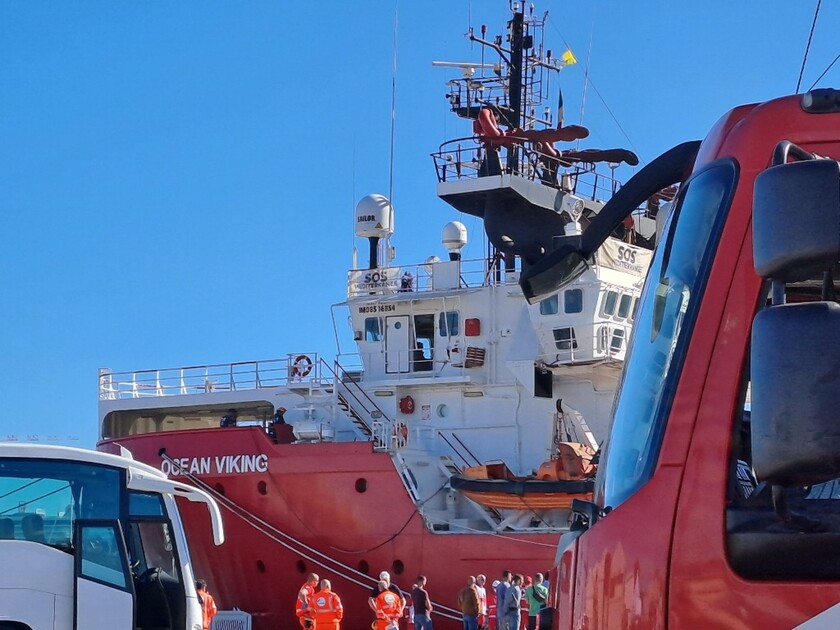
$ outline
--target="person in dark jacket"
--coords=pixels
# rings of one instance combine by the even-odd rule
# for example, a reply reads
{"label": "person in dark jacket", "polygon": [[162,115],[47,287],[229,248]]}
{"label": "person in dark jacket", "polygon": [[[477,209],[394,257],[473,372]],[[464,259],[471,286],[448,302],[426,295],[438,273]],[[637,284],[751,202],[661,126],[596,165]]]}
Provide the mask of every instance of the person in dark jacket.
{"label": "person in dark jacket", "polygon": [[416,630],[433,630],[433,626],[431,618],[432,606],[430,598],[428,593],[425,589],[427,581],[426,576],[420,575],[411,593],[412,604],[414,611],[414,624]]}

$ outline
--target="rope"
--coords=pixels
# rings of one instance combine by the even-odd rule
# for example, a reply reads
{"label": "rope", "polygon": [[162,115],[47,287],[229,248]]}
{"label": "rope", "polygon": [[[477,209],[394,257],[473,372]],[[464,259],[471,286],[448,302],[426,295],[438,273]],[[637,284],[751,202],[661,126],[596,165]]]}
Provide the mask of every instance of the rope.
{"label": "rope", "polygon": [[831,68],[840,58],[840,54],[838,54],[817,79],[813,83],[810,87],[809,91],[813,89],[816,85],[826,74]]}
{"label": "rope", "polygon": [[[234,515],[247,524],[273,541],[324,569],[333,572],[340,577],[363,588],[368,588],[379,581],[307,545],[273,526],[218,492],[206,482],[184,470],[177,461],[164,453],[160,456],[173,466],[173,470],[177,470],[194,484],[209,493],[224,507]],[[454,609],[433,602],[436,614],[450,619],[458,620],[462,618],[460,613]],[[307,553],[282,540],[276,536],[284,537],[313,555]],[[319,557],[341,568],[337,570],[317,558]],[[353,576],[361,576],[367,583],[361,581]]]}
{"label": "rope", "polygon": [[803,76],[805,67],[811,44],[821,5],[821,0],[818,0],[806,47],[800,71],[799,78],[797,82],[795,93],[798,94]]}

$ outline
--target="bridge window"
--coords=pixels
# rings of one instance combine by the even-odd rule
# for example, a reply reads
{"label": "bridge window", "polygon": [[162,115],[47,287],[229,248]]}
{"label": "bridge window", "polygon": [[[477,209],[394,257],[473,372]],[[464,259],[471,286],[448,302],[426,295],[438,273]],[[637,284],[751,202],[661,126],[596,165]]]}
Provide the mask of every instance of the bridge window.
{"label": "bridge window", "polygon": [[605,295],[602,308],[602,312],[604,316],[612,316],[615,312],[616,306],[618,299],[618,293],[614,291],[608,291]]}
{"label": "bridge window", "polygon": [[413,371],[427,371],[432,370],[433,366],[434,330],[434,315],[430,314],[414,315],[415,348],[412,354],[412,363]]}
{"label": "bridge window", "polygon": [[630,313],[631,306],[632,300],[632,296],[628,294],[622,294],[620,300],[618,308],[618,317],[623,319],[628,317]]}
{"label": "bridge window", "polygon": [[583,309],[583,293],[581,289],[569,289],[564,292],[564,312],[568,314],[577,313],[581,313]]}
{"label": "bridge window", "polygon": [[448,312],[443,312],[439,314],[439,333],[441,337],[452,337],[460,335],[459,316],[458,311],[450,311]]}
{"label": "bridge window", "polygon": [[610,344],[610,348],[612,352],[620,352],[622,348],[624,340],[625,332],[622,328],[617,328],[613,330],[611,341]]}
{"label": "bridge window", "polygon": [[552,315],[557,314],[559,310],[558,299],[558,295],[554,295],[545,299],[540,302],[540,315]]}
{"label": "bridge window", "polygon": [[365,341],[370,342],[375,342],[382,341],[383,337],[381,319],[377,317],[370,317],[365,319]]}
{"label": "bridge window", "polygon": [[574,328],[568,327],[553,329],[556,348],[562,350],[566,350],[577,349],[578,345],[576,340]]}

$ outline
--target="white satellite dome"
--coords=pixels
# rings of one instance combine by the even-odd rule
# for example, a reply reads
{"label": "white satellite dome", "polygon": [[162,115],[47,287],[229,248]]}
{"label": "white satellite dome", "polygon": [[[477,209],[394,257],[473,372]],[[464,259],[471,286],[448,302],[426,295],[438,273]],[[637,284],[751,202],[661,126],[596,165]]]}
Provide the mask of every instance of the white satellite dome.
{"label": "white satellite dome", "polygon": [[355,214],[355,233],[357,237],[366,238],[386,237],[393,233],[391,204],[385,196],[380,194],[372,194],[364,197],[357,203]]}
{"label": "white satellite dome", "polygon": [[468,243],[467,234],[467,228],[460,222],[454,221],[444,225],[442,236],[442,244],[452,253],[457,253]]}

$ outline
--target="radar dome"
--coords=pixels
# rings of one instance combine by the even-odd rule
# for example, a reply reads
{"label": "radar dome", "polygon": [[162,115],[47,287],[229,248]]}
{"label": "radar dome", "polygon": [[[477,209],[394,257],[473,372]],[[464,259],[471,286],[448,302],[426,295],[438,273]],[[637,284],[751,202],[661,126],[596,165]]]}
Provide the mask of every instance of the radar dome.
{"label": "radar dome", "polygon": [[445,225],[443,229],[442,240],[443,244],[450,252],[454,253],[460,251],[467,243],[467,228],[460,222],[454,221]]}
{"label": "radar dome", "polygon": [[386,237],[393,232],[391,207],[389,200],[381,194],[372,194],[366,196],[359,201],[356,207],[355,218],[355,233],[357,237],[366,238]]}

